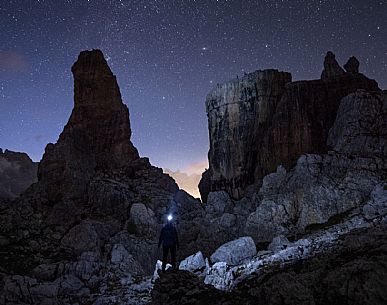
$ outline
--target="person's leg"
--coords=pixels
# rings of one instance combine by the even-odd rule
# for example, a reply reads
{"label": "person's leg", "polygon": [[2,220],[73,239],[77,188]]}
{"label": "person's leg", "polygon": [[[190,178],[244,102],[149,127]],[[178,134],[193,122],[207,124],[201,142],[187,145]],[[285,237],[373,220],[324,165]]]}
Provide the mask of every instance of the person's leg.
{"label": "person's leg", "polygon": [[169,247],[163,246],[163,252],[162,267],[162,271],[165,272],[167,261],[169,249]]}
{"label": "person's leg", "polygon": [[173,246],[169,249],[171,249],[171,261],[172,269],[175,270],[176,270],[176,246]]}

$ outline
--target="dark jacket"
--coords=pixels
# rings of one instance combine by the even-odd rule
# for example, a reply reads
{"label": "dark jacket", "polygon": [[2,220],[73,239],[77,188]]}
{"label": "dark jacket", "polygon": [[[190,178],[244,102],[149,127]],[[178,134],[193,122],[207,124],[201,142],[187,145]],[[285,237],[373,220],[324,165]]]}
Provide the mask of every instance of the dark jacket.
{"label": "dark jacket", "polygon": [[162,243],[164,247],[171,247],[175,246],[179,247],[179,244],[177,231],[175,227],[174,227],[172,223],[168,223],[161,229],[158,246],[159,248],[161,244]]}

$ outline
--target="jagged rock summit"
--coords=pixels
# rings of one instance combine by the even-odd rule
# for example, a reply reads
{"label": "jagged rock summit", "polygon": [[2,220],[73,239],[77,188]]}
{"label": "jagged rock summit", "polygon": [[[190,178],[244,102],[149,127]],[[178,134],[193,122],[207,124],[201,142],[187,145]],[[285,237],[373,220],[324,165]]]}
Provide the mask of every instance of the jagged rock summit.
{"label": "jagged rock summit", "polygon": [[74,107],[69,120],[56,144],[48,144],[43,157],[39,165],[38,178],[47,186],[47,190],[50,200],[59,200],[64,194],[63,189],[72,189],[75,194],[81,194],[84,190],[85,183],[96,170],[120,168],[126,166],[132,161],[139,158],[137,150],[130,141],[131,133],[128,107],[123,104],[119,88],[115,76],[110,69],[100,50],[82,51],[72,68],[74,79]]}
{"label": "jagged rock summit", "polygon": [[11,201],[0,199],[0,304],[18,305],[25,304],[45,304],[49,305],[68,304],[144,304],[149,297],[150,279],[154,264],[160,256],[157,247],[157,235],[164,223],[166,214],[173,213],[178,221],[179,238],[183,248],[179,253],[184,257],[199,250],[192,235],[193,227],[189,221],[202,215],[200,203],[179,188],[172,178],[163,173],[162,169],[151,165],[148,158],[140,158],[130,139],[131,134],[128,109],[122,102],[116,79],[107,64],[101,51],[82,51],[72,69],[74,77],[74,109],[56,144],[48,144],[39,168],[39,179],[18,197]]}
{"label": "jagged rock summit", "polygon": [[329,51],[328,51],[325,57],[324,62],[324,70],[323,70],[321,75],[321,79],[328,79],[330,78],[339,76],[344,74],[345,72],[340,66],[336,60],[335,58],[335,54],[333,52]]}
{"label": "jagged rock summit", "polygon": [[343,66],[347,72],[352,73],[359,73],[359,66],[360,64],[357,58],[353,56],[351,57],[350,57],[346,64]]}
{"label": "jagged rock summit", "polygon": [[356,59],[351,58],[346,66],[349,72],[344,72],[337,62],[333,53],[328,51],[324,63],[324,69],[321,79],[313,80],[292,82],[290,73],[273,70],[256,71],[246,75],[241,79],[236,79],[214,88],[207,96],[206,103],[210,140],[210,149],[208,154],[209,168],[203,175],[199,187],[203,202],[207,202],[208,192],[224,190],[234,199],[240,199],[248,195],[250,186],[261,185],[263,176],[276,170],[277,166],[282,164],[287,169],[292,168],[300,156],[305,153],[326,153],[329,149],[326,143],[329,131],[335,120],[337,111],[342,98],[359,89],[370,91],[380,91],[377,82],[368,78],[360,73],[356,73],[358,66]]}

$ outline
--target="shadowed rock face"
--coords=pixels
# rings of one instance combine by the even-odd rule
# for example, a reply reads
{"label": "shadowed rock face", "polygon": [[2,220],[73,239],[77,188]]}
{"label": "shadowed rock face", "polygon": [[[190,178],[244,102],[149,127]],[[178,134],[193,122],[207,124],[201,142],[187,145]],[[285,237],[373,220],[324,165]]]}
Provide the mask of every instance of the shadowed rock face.
{"label": "shadowed rock face", "polygon": [[150,284],[148,277],[154,269],[154,264],[161,254],[157,247],[158,235],[167,213],[174,213],[182,247],[178,254],[179,259],[198,251],[192,219],[200,219],[204,216],[200,203],[178,188],[175,182],[159,168],[152,166],[147,158],[140,158],[130,141],[130,129],[128,108],[122,103],[117,83],[100,50],[81,52],[72,69],[74,76],[74,107],[70,118],[56,144],[49,144],[39,167],[39,181],[13,201],[0,200],[0,304],[18,305],[23,304],[110,304],[113,298],[117,304],[133,303],[133,294],[143,298],[138,285],[139,280],[145,280],[143,289],[148,290]]}
{"label": "shadowed rock face", "polygon": [[27,154],[5,150],[4,152],[0,148],[0,198],[11,199],[17,197],[21,193],[27,189],[31,184],[37,181],[37,170],[38,164],[32,161]]}
{"label": "shadowed rock face", "polygon": [[380,91],[376,82],[359,73],[355,73],[356,69],[350,69],[352,73],[345,73],[335,60],[333,53],[328,52],[324,64],[323,78],[318,80],[290,82],[291,78],[290,74],[273,70],[257,71],[244,77],[240,80],[235,80],[217,87],[208,95],[206,103],[210,136],[209,165],[209,170],[203,174],[199,187],[203,201],[206,201],[209,191],[225,190],[235,199],[241,199],[246,193],[246,188],[252,184],[260,184],[262,177],[276,169],[278,165],[283,165],[288,169],[292,167],[301,154],[308,153],[326,153],[329,148],[326,144],[328,133],[333,124],[341,99],[358,89],[364,89],[370,91]]}
{"label": "shadowed rock face", "polygon": [[339,76],[344,74],[344,70],[340,66],[337,61],[336,62],[335,55],[330,51],[328,51],[325,57],[324,62],[324,70],[323,70],[321,75],[321,79],[327,79]]}
{"label": "shadowed rock face", "polygon": [[[285,84],[291,81],[291,74],[286,72],[280,72],[276,70],[266,70],[262,71],[256,71],[243,77],[218,86],[207,95],[206,107],[209,125],[210,147],[209,153],[210,179],[210,190],[226,189],[235,199],[243,196],[243,190],[245,186],[252,183],[256,153],[257,141],[270,124],[277,105],[285,89]],[[201,191],[203,201],[207,200],[204,188],[206,188],[202,182]]]}
{"label": "shadowed rock face", "polygon": [[132,161],[139,158],[137,150],[130,141],[131,133],[128,108],[122,102],[119,88],[115,77],[107,64],[101,51],[95,50],[81,52],[76,63],[72,66],[72,72],[74,76],[74,107],[70,118],[56,144],[48,144],[41,162],[39,166],[38,177],[47,187],[47,191],[50,200],[57,200],[61,198],[65,188],[73,190],[73,195],[84,193],[83,187],[95,170],[111,169],[123,167]]}
{"label": "shadowed rock face", "polygon": [[329,148],[326,144],[329,131],[335,120],[337,112],[341,99],[359,89],[363,89],[371,91],[379,91],[377,83],[361,74],[354,74],[348,73],[340,76],[324,80],[302,81],[289,84],[277,108],[273,119],[273,123],[267,134],[257,155],[257,162],[255,174],[255,181],[259,181],[259,179],[270,172],[274,171],[278,165],[283,165],[288,169],[292,167],[301,154],[308,153],[322,154],[327,152]]}

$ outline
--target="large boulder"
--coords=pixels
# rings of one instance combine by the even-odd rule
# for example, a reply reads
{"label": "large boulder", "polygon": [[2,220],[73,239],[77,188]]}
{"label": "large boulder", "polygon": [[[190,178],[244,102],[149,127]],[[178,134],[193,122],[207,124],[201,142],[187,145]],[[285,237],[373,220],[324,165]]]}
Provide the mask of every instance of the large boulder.
{"label": "large boulder", "polygon": [[246,259],[251,258],[257,253],[255,244],[252,238],[247,236],[229,242],[221,246],[212,254],[210,259],[212,263],[223,262],[227,263],[229,265],[235,265]]}
{"label": "large boulder", "polygon": [[203,255],[201,251],[198,251],[198,252],[186,258],[182,261],[181,261],[179,266],[179,270],[184,270],[192,272],[199,272],[203,271],[206,267],[206,262]]}
{"label": "large boulder", "polygon": [[290,244],[289,240],[284,236],[282,235],[278,235],[280,236],[275,237],[269,245],[268,248],[269,251],[273,251],[275,252],[280,251],[287,248]]}

